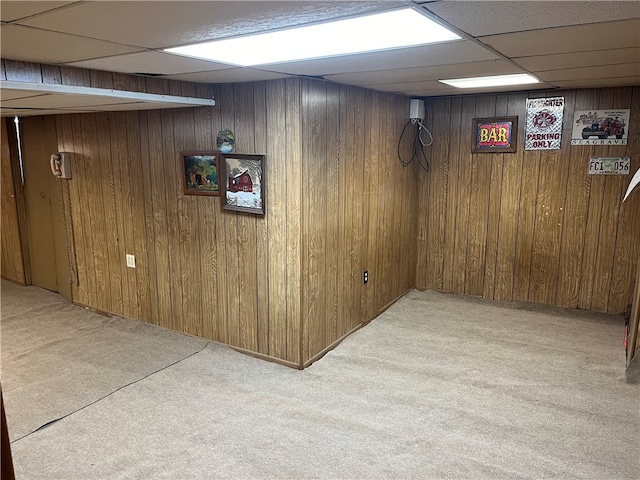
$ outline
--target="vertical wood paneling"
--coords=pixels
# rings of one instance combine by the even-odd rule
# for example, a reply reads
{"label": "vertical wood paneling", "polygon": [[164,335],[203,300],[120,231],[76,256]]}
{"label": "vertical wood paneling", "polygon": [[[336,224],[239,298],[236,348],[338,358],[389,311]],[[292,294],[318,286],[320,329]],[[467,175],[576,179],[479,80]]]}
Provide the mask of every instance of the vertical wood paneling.
{"label": "vertical wood paneling", "polygon": [[344,217],[340,215],[339,206],[339,194],[340,186],[345,180],[345,173],[341,170],[340,144],[340,120],[339,116],[341,111],[339,85],[330,83],[326,87],[326,161],[325,165],[326,185],[326,198],[325,213],[327,224],[327,230],[325,236],[325,244],[326,252],[333,252],[332,256],[324,254],[326,286],[326,294],[325,298],[326,310],[324,325],[325,330],[324,335],[325,341],[338,338],[338,291],[339,287],[338,276],[338,265],[345,258],[341,255],[339,239],[340,223],[344,221]]}
{"label": "vertical wood paneling", "polygon": [[13,183],[15,194],[15,200],[17,211],[18,225],[23,259],[22,263],[24,272],[25,284],[29,285],[32,283],[31,266],[31,253],[29,249],[28,228],[28,220],[26,214],[26,202],[21,170],[16,163],[19,157],[18,146],[18,133],[12,120],[7,120],[7,132],[9,153],[12,163],[11,172],[13,176]]}
{"label": "vertical wood paneling", "polygon": [[286,115],[285,103],[286,99],[286,82],[282,80],[267,83],[266,97],[267,119],[267,171],[266,175],[267,189],[267,210],[269,262],[268,269],[269,295],[269,350],[274,357],[281,358],[287,358],[287,294],[286,261],[287,257],[286,244],[287,175],[286,166],[289,153],[287,148]]}
{"label": "vertical wood paneling", "polygon": [[[219,265],[217,240],[218,236],[217,227],[217,217],[220,212],[219,198],[208,198],[201,204],[198,213],[201,272],[201,292],[200,301],[202,305],[202,336],[212,339],[219,339],[218,327],[220,320],[218,306],[219,302],[217,277]],[[212,108],[198,108],[193,111],[196,128],[194,145],[197,151],[214,151],[216,147],[213,135]],[[202,85],[196,87],[196,95],[201,96],[216,97],[214,89],[210,86]]]}
{"label": "vertical wood paneling", "polygon": [[[75,241],[81,243],[77,257],[78,264],[84,268],[78,268],[78,284],[82,294],[76,297],[78,302],[98,308],[99,302],[96,296],[95,267],[93,252],[93,237],[91,233],[91,212],[89,202],[89,194],[88,183],[82,181],[92,173],[86,169],[86,158],[82,123],[80,115],[71,115],[71,127],[70,131],[72,138],[74,155],[71,159],[74,168],[73,173],[74,177],[70,184],[71,190],[76,192],[72,197],[72,204],[75,195],[77,202],[72,209],[74,213],[74,227]],[[137,316],[129,314],[135,318]]]}
{"label": "vertical wood paneling", "polygon": [[88,201],[85,206],[92,221],[91,225],[92,249],[91,253],[95,287],[92,306],[100,310],[111,311],[111,298],[110,277],[108,259],[107,239],[105,217],[103,213],[103,169],[108,168],[108,161],[104,157],[108,155],[108,150],[102,150],[99,145],[99,139],[106,138],[99,134],[97,129],[96,114],[89,114],[81,124],[82,141],[84,145],[84,155],[82,161],[82,166],[87,174],[84,187],[89,191],[95,193],[87,197]]}
{"label": "vertical wood paneling", "polygon": [[[500,211],[502,203],[502,188],[504,164],[505,158],[509,154],[498,154],[492,155],[491,162],[491,169],[487,234],[485,257],[485,275],[483,289],[483,296],[493,298],[495,293],[496,274],[498,261],[497,257],[500,228]],[[507,115],[508,105],[508,95],[499,95],[496,97],[495,116],[503,116]]]}
{"label": "vertical wood paneling", "polygon": [[98,138],[98,147],[100,161],[101,203],[100,207],[104,213],[103,233],[106,247],[104,252],[107,272],[107,281],[109,292],[109,302],[105,311],[122,313],[123,309],[122,280],[122,266],[124,259],[120,252],[118,239],[119,233],[116,204],[116,198],[111,145],[111,129],[108,113],[101,113],[96,115],[96,131]]}
{"label": "vertical wood paneling", "polygon": [[[465,293],[472,295],[482,295],[484,288],[485,265],[487,242],[487,222],[489,207],[489,199],[491,183],[491,175],[492,155],[486,154],[473,154],[471,172],[471,191],[467,243],[465,273]],[[475,117],[481,118],[494,116],[495,111],[495,96],[482,96],[477,99]]]}
{"label": "vertical wood paneling", "polygon": [[[223,260],[225,265],[226,299],[227,342],[234,346],[240,346],[239,321],[240,298],[239,283],[240,275],[239,268],[238,233],[238,214],[222,214],[224,237],[224,255]],[[221,128],[234,129],[235,118],[233,84],[222,85],[220,94]],[[267,199],[267,208],[269,208],[269,199]],[[268,189],[266,194],[270,195]]]}
{"label": "vertical wood paneling", "polygon": [[[556,298],[559,273],[559,260],[563,230],[564,206],[565,197],[562,193],[567,187],[568,162],[570,146],[570,142],[564,141],[561,150],[541,151],[540,160],[539,181],[536,212],[536,219],[528,300],[540,303],[553,304]],[[574,111],[575,99],[575,92],[568,92],[565,96],[565,111],[570,112]],[[570,137],[573,119],[563,123],[563,134],[565,139]]]}
{"label": "vertical wood paneling", "polygon": [[[255,216],[242,215],[238,217],[238,248],[239,262],[238,266],[239,280],[239,331],[240,347],[256,352],[258,347],[257,302],[257,297],[255,289],[255,279],[257,275],[256,242],[256,228],[257,220]],[[255,139],[253,84],[242,84],[234,86],[234,102],[235,120],[234,131],[245,133],[237,140],[236,149],[241,152],[258,153],[254,151]]]}
{"label": "vertical wood paneling", "polygon": [[[591,183],[585,163],[585,155],[588,156],[591,151],[591,147],[585,146],[581,148],[571,148],[566,158],[569,163],[569,169],[564,204],[564,214],[563,235],[560,254],[560,260],[558,269],[562,279],[558,284],[555,304],[562,307],[577,308],[579,291],[582,279],[581,271],[584,248],[585,230],[586,230]],[[587,110],[597,104],[598,94],[596,89],[576,91],[575,110]],[[570,111],[564,114],[569,115]]]}
{"label": "vertical wood paneling", "polygon": [[352,89],[354,93],[354,117],[352,135],[346,138],[353,142],[353,157],[350,158],[349,169],[353,176],[351,184],[353,188],[352,194],[347,198],[352,215],[351,219],[352,223],[351,233],[352,241],[350,254],[351,258],[351,272],[353,291],[349,329],[355,328],[364,318],[366,322],[363,303],[366,298],[365,292],[366,286],[362,281],[362,273],[366,266],[366,241],[365,234],[368,223],[368,211],[365,207],[365,193],[368,187],[365,181],[369,167],[369,162],[360,160],[365,157],[367,137],[367,123],[369,116],[364,114],[368,108],[368,98],[370,92],[359,89]]}
{"label": "vertical wood paneling", "polygon": [[132,311],[137,312],[134,318],[139,318],[147,322],[151,321],[149,286],[148,274],[149,268],[147,254],[148,243],[146,238],[145,223],[146,214],[144,197],[148,194],[144,189],[144,171],[141,164],[142,148],[141,150],[142,134],[140,127],[140,112],[125,112],[125,119],[127,146],[127,155],[126,168],[131,196],[129,219],[131,223],[130,235],[127,247],[133,251],[136,258],[136,269],[129,268],[135,295],[130,295],[132,303]]}
{"label": "vertical wood paneling", "polygon": [[[604,218],[603,213],[603,203],[605,199],[605,187],[607,183],[607,176],[601,175],[591,176],[591,185],[588,210],[582,267],[582,271],[578,309],[591,309],[594,296],[594,282],[596,275],[596,265],[598,261],[598,251],[601,225]],[[613,100],[613,89],[600,89],[598,97],[598,109],[609,108]],[[591,148],[591,152],[585,151],[588,156],[607,156],[608,146],[596,146]]]}
{"label": "vertical wood paneling", "polygon": [[326,97],[326,85],[304,80],[302,93],[303,115],[303,135],[305,135],[303,146],[303,179],[306,200],[304,218],[304,236],[306,243],[305,254],[307,258],[305,265],[305,310],[303,314],[307,323],[308,342],[307,357],[312,356],[326,346],[324,325],[316,319],[324,319],[326,314],[326,290],[323,285],[326,276],[324,258],[326,234]]}
{"label": "vertical wood paneling", "polygon": [[3,60],[5,67],[6,80],[11,81],[17,81],[37,83],[42,83],[42,74],[40,65],[35,63],[14,61],[6,59],[7,60]]}
{"label": "vertical wood paneling", "polygon": [[[256,218],[256,278],[257,301],[257,336],[258,352],[271,355],[269,348],[269,329],[270,325],[269,308],[269,288],[268,263],[269,259],[268,238],[268,224],[266,218]],[[267,131],[266,82],[259,82],[254,84],[255,146],[255,153],[265,153],[267,149]],[[267,196],[267,208],[269,208],[269,200]]]}
{"label": "vertical wood paneling", "polygon": [[[457,149],[460,144],[460,126],[458,120],[461,114],[462,102],[462,97],[457,97],[452,99],[449,107],[448,118],[446,118],[445,125],[458,125],[449,130],[450,137],[447,148],[448,173],[447,194],[445,205],[445,232],[443,250],[443,279],[442,290],[447,291],[452,291],[453,287],[453,282],[455,274],[454,270],[455,240],[457,232],[457,218],[456,214],[459,191],[458,170],[459,172],[459,158],[455,150],[455,154],[451,154],[452,149]],[[419,251],[424,249],[419,248]]]}
{"label": "vertical wood paneling", "polygon": [[[302,257],[303,277],[304,358],[309,362],[357,326],[370,320],[413,286],[415,272],[416,166],[403,167],[398,160],[398,147],[406,155],[413,139],[408,136],[398,145],[402,128],[407,120],[408,100],[397,96],[302,79],[302,153],[304,214],[302,234],[304,252]],[[369,271],[369,282],[364,286],[362,276],[365,269]],[[340,317],[349,315],[346,321]]]}
{"label": "vertical wood paneling", "polygon": [[426,271],[428,288],[439,290],[444,290],[444,267],[445,239],[448,220],[446,214],[447,190],[449,186],[449,171],[451,166],[449,159],[450,137],[451,131],[447,128],[451,112],[451,98],[443,98],[434,100],[432,109],[433,115],[431,121],[434,144],[430,147],[433,151],[430,172],[421,171],[421,175],[428,184],[428,193],[433,200],[428,205],[429,215],[426,242],[434,247],[428,249]]}
{"label": "vertical wood paneling", "polygon": [[[607,176],[605,187],[605,200],[603,204],[603,219],[601,225],[595,273],[593,299],[591,309],[598,311],[612,311],[609,307],[609,300],[612,284],[614,280],[612,276],[615,259],[616,244],[618,239],[618,230],[620,223],[619,215],[622,205],[621,200],[629,180],[626,176]],[[632,92],[630,88],[612,88],[613,94],[611,108],[627,108],[631,103]],[[625,156],[628,146],[608,146],[607,156]],[[630,122],[627,127],[637,131],[637,126]],[[623,305],[618,311],[625,311],[627,305]],[[640,244],[640,237],[636,235],[636,240]],[[629,134],[630,141],[633,142],[633,138]],[[621,241],[625,240],[620,236]]]}
{"label": "vertical wood paneling", "polygon": [[[401,218],[401,242],[395,249],[400,259],[397,266],[400,270],[400,284],[397,292],[405,292],[415,287],[416,265],[415,259],[416,251],[416,240],[415,235],[417,224],[417,199],[418,195],[419,173],[423,169],[415,163],[411,165],[399,167],[404,180],[402,184],[406,187],[405,195],[397,200],[401,206],[398,214]],[[410,99],[402,97],[398,99],[398,109],[396,113],[398,117],[398,129],[403,128],[407,120],[406,113],[409,109]],[[399,145],[399,149],[403,154],[403,158],[407,158],[411,153],[412,146],[410,142],[404,141]],[[423,139],[427,145],[430,141],[429,134],[425,134]],[[426,162],[423,157],[421,161]]]}
{"label": "vertical wood paneling", "polygon": [[[620,205],[617,234],[611,278],[608,311],[617,312],[625,311],[630,302],[633,286],[628,279],[634,277],[634,260],[640,256],[640,195],[636,192]],[[636,172],[640,167],[640,88],[636,88],[629,91],[622,91],[623,95],[629,95],[632,107],[631,117],[629,123],[628,144],[625,156],[631,157],[631,173]],[[629,177],[621,177],[623,195],[629,182]],[[636,276],[636,289],[640,289],[640,278]]]}
{"label": "vertical wood paneling", "polygon": [[[73,257],[73,262],[75,274],[75,281],[71,285],[72,298],[77,302],[82,303],[81,299],[84,288],[84,284],[80,284],[79,279],[82,278],[84,283],[84,263],[82,259],[85,252],[79,248],[84,244],[84,238],[76,230],[79,226],[78,197],[78,193],[75,187],[73,179],[66,184],[68,193],[69,205],[67,206],[69,218],[69,223],[68,228],[72,229]],[[58,140],[58,150],[61,152],[69,152],[71,163],[75,162],[78,157],[75,153],[75,146],[73,139],[71,128],[71,115],[65,115],[63,116],[56,116],[56,128]],[[74,168],[72,175],[77,175]],[[121,314],[121,312],[112,312]]]}
{"label": "vertical wood paneling", "polygon": [[0,268],[2,277],[24,285],[26,281],[23,260],[23,252],[22,248],[15,187],[7,129],[7,120],[3,118],[0,123],[1,141],[1,188],[0,192],[2,197],[1,208],[1,264]]}
{"label": "vertical wood paneling", "polygon": [[[620,207],[619,200],[628,178],[587,177],[586,161],[590,155],[631,156],[637,169],[640,150],[639,87],[566,92],[565,129],[569,130],[573,109],[632,107],[628,147],[570,147],[566,135],[560,152],[523,152],[524,99],[549,92],[472,96],[429,100],[425,122],[434,131],[435,145],[425,149],[433,168],[428,173],[399,165],[397,151],[411,154],[411,137],[397,143],[406,120],[409,99],[310,79],[292,79],[215,87],[75,69],[9,62],[8,78],[209,97],[215,92],[216,108],[57,116],[59,150],[72,152],[75,178],[69,182],[79,284],[74,287],[74,299],[79,303],[214,339],[301,367],[354,328],[370,320],[413,285],[506,300],[538,301],[610,311],[622,311],[630,301],[632,277],[637,268],[640,199],[634,197]],[[220,210],[220,198],[183,195],[179,151],[213,149],[216,131],[225,126],[235,131],[238,153],[267,154],[267,214],[263,218]],[[515,154],[471,155],[471,118],[495,114],[520,116],[519,149]],[[136,270],[124,266],[124,253],[136,254]],[[362,270],[369,269],[370,283],[363,285]]]}
{"label": "vertical wood paneling", "polygon": [[[391,232],[388,249],[390,261],[392,287],[389,293],[387,302],[383,308],[395,301],[398,297],[398,292],[405,292],[406,267],[402,264],[405,256],[402,248],[397,248],[407,241],[402,228],[403,222],[403,206],[406,198],[410,198],[411,186],[412,181],[396,181],[391,183],[390,194],[393,200],[393,209],[391,213]],[[387,134],[386,148],[388,161],[392,164],[391,176],[395,179],[401,178],[405,169],[400,163],[397,155],[399,139],[398,135],[404,125],[408,110],[406,98],[399,96],[390,96],[390,109],[394,124],[391,124]]]}
{"label": "vertical wood paneling", "polygon": [[[217,340],[294,365],[302,365],[301,326],[303,186],[301,81],[297,79],[215,87],[72,68],[11,62],[9,75],[14,79],[190,96],[215,97],[219,106],[210,108],[56,116],[59,150],[73,153],[74,179],[69,181],[79,283],[74,288],[74,300],[80,304],[154,323],[183,332]],[[178,153],[188,150],[214,150],[216,132],[226,126],[236,133],[237,152],[266,154],[266,217],[244,215],[220,210],[220,198],[184,195]],[[136,255],[136,270],[125,267],[125,253]],[[325,348],[323,336],[317,348]],[[333,328],[332,337],[342,329]]]}
{"label": "vertical wood paneling", "polygon": [[[443,116],[437,121],[450,121],[443,126],[454,133],[458,128],[462,133],[456,143],[449,138],[451,155],[442,159],[435,148],[430,152],[433,160],[448,163],[450,176],[457,175],[455,190],[450,180],[446,191],[430,182],[421,186],[419,222],[423,223],[429,242],[419,245],[417,270],[430,268],[438,253],[430,253],[429,249],[442,250],[444,259],[443,283],[445,291],[481,295],[496,300],[535,302],[618,313],[624,311],[629,303],[640,242],[640,224],[635,217],[640,208],[638,198],[621,205],[622,196],[630,176],[588,176],[587,169],[589,156],[631,156],[633,169],[637,168],[640,151],[640,87],[627,87],[612,89],[569,90],[561,93],[565,99],[562,149],[554,151],[523,151],[526,98],[557,96],[557,92],[538,92],[463,97],[460,115],[452,107],[450,116]],[[574,110],[631,108],[629,146],[571,146],[570,139]],[[467,161],[471,135],[465,128],[473,116],[490,116],[492,104],[496,114],[517,115],[520,119],[518,152],[512,154],[474,155],[471,169]],[[440,246],[441,215],[432,213],[431,208],[441,209],[442,204],[446,212],[446,224],[455,226],[455,235],[446,239],[454,247]],[[416,285],[420,288],[434,288],[429,279],[416,274]],[[443,100],[430,100],[432,109]],[[490,164],[490,173],[485,169]]]}
{"label": "vertical wood paneling", "polygon": [[635,285],[633,290],[632,305],[629,322],[630,327],[627,348],[627,366],[629,366],[631,362],[640,350],[640,258],[638,258],[638,262]]}
{"label": "vertical wood paneling", "polygon": [[287,257],[286,268],[287,288],[286,292],[287,302],[287,360],[300,365],[302,361],[301,350],[301,325],[302,321],[301,300],[301,288],[302,260],[301,251],[302,233],[301,229],[303,212],[302,197],[302,137],[300,113],[300,79],[287,79],[285,83],[286,89],[286,110],[287,154],[286,159],[287,183],[286,207],[287,211],[286,232],[287,238],[286,249]]}
{"label": "vertical wood paneling", "polygon": [[148,300],[145,304],[146,315],[140,315],[147,321],[154,324],[159,324],[159,301],[157,285],[157,265],[155,247],[156,243],[155,232],[153,221],[153,213],[154,207],[152,201],[153,195],[151,153],[150,154],[148,115],[146,111],[139,112],[140,132],[140,167],[144,188],[144,210],[145,214],[143,218],[146,243],[146,254],[144,257],[143,268],[146,264],[145,272],[148,279],[146,287],[148,291]]}
{"label": "vertical wood paneling", "polygon": [[[378,180],[375,186],[377,190],[377,208],[376,241],[377,245],[376,254],[376,269],[374,278],[375,292],[378,302],[382,301],[382,305],[378,305],[378,309],[373,311],[373,317],[380,312],[380,307],[386,306],[392,299],[393,280],[391,266],[392,248],[391,239],[394,193],[399,191],[401,185],[394,185],[395,178],[392,174],[396,161],[390,150],[390,136],[395,133],[394,122],[394,112],[391,107],[392,96],[383,93],[379,97],[379,133]],[[386,119],[381,118],[384,111]]]}
{"label": "vertical wood paneling", "polygon": [[379,231],[378,222],[380,190],[378,187],[380,183],[380,150],[381,146],[380,105],[382,93],[377,92],[371,92],[371,108],[369,112],[370,120],[368,127],[368,141],[365,156],[371,165],[364,185],[368,192],[365,198],[365,204],[368,211],[368,219],[366,267],[369,275],[369,282],[365,287],[366,298],[364,315],[368,319],[375,317],[378,312],[376,306],[381,275],[379,270],[380,262],[378,251],[379,246],[378,241]]}
{"label": "vertical wood paneling", "polygon": [[[540,159],[540,151],[523,151],[523,160],[522,175],[520,181],[521,186],[520,191],[519,214],[517,230],[515,263],[513,301],[528,301],[531,273],[531,267],[535,229],[536,200],[538,194]],[[527,96],[522,94],[517,101],[523,106],[522,122],[519,122],[520,149],[523,149],[522,144],[526,123],[525,119],[526,112],[524,108]],[[543,96],[543,93],[536,92],[528,97],[533,98]]]}
{"label": "vertical wood paneling", "polygon": [[42,79],[43,83],[48,84],[62,84],[62,75],[60,66],[48,65],[42,65]]}
{"label": "vertical wood paneling", "polygon": [[[338,208],[336,217],[339,228],[336,235],[337,251],[337,286],[351,286],[353,280],[351,258],[352,244],[349,226],[353,224],[350,215],[351,210],[348,199],[353,197],[353,188],[355,172],[352,163],[353,157],[352,150],[354,146],[353,129],[347,128],[354,125],[353,108],[353,99],[349,97],[352,92],[347,86],[339,86],[339,118],[336,129],[338,132],[337,141],[341,134],[347,137],[343,141],[338,143],[339,147],[339,161],[343,163],[343,168],[339,172],[339,176],[337,196]],[[341,295],[336,290],[337,302],[337,332],[349,331],[350,322],[350,307],[353,302]]]}
{"label": "vertical wood paneling", "polygon": [[123,293],[122,314],[129,317],[138,318],[138,311],[136,299],[135,270],[126,267],[126,254],[136,255],[133,245],[132,218],[130,175],[128,165],[128,148],[127,144],[126,119],[124,114],[109,113],[111,132],[111,149],[113,173],[116,191],[116,203],[118,239],[119,261],[114,265],[114,269],[120,267],[121,277],[121,286]]}
{"label": "vertical wood paneling", "polygon": [[177,165],[179,152],[177,152],[174,143],[175,134],[174,127],[174,111],[163,110],[161,114],[162,124],[163,155],[164,165],[166,205],[166,212],[169,240],[169,271],[171,302],[171,314],[170,319],[171,329],[183,331],[182,293],[181,274],[182,265],[180,255],[178,212],[178,197],[181,192],[180,185],[179,169]]}
{"label": "vertical wood paneling", "polygon": [[[463,97],[463,106],[460,117],[452,120],[454,124],[460,126],[461,136],[461,141],[457,148],[459,161],[458,174],[458,196],[455,200],[457,208],[456,215],[456,230],[454,254],[454,275],[452,291],[456,293],[465,293],[467,250],[467,242],[469,231],[469,217],[471,207],[470,203],[472,182],[472,160],[470,144],[464,140],[471,141],[471,125],[476,106],[476,97],[472,96]],[[457,147],[453,145],[451,150],[455,153]],[[420,248],[427,248],[427,245],[420,245]],[[422,211],[422,203],[419,210]]]}
{"label": "vertical wood paneling", "polygon": [[[180,249],[181,267],[183,328],[185,332],[197,336],[202,335],[202,304],[199,289],[193,287],[200,283],[202,262],[200,256],[199,209],[203,207],[199,197],[181,194],[179,192],[182,188],[181,171],[176,173],[178,189],[178,218],[180,231]],[[191,150],[195,142],[195,129],[193,109],[178,109],[175,113],[175,132],[176,138],[175,145],[177,153]],[[176,158],[176,168],[181,169]]]}
{"label": "vertical wood paneling", "polygon": [[[427,209],[426,215],[420,215],[417,221],[416,235],[418,248],[416,262],[417,266],[416,275],[416,284],[426,288],[430,281],[428,274],[428,256],[431,249],[423,248],[428,244],[429,226],[429,221],[431,214],[431,197],[430,192],[431,184],[428,171],[431,171],[429,164],[433,163],[434,148],[425,148],[425,157],[423,165],[418,172],[419,179],[421,187],[418,194],[418,202],[423,208]],[[425,109],[425,118],[422,123],[427,126],[432,130],[434,123],[433,118],[435,109],[430,102]],[[409,138],[410,147],[408,152],[404,152],[403,161],[407,162],[414,156],[414,140]],[[408,125],[404,135],[411,135],[411,126]],[[432,147],[435,147],[435,136]]]}
{"label": "vertical wood paneling", "polygon": [[166,189],[163,160],[162,141],[162,119],[160,111],[156,110],[147,112],[148,143],[149,155],[148,161],[149,165],[148,172],[150,185],[149,198],[151,209],[149,217],[151,221],[151,235],[154,241],[149,252],[149,257],[153,257],[155,265],[155,278],[150,274],[150,289],[155,292],[152,296],[152,300],[157,302],[157,315],[156,322],[166,328],[171,328],[171,310],[169,244],[169,233],[167,223]]}

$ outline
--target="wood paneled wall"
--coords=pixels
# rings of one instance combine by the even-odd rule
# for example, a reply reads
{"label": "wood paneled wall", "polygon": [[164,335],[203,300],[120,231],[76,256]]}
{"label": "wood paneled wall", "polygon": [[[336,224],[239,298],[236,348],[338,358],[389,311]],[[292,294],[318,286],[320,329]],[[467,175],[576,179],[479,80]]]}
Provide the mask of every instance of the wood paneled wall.
{"label": "wood paneled wall", "polygon": [[[86,70],[4,61],[7,79],[217,98],[217,107],[138,112],[56,115],[59,150],[72,153],[73,178],[69,183],[74,235],[74,255],[78,279],[72,294],[76,303],[218,341],[298,368],[306,365],[349,332],[372,318],[412,287],[415,275],[416,168],[401,166],[397,158],[398,139],[408,110],[408,99],[309,79],[294,79],[231,85],[209,86]],[[237,141],[236,152],[266,154],[266,217],[221,212],[219,197],[184,196],[178,158],[180,151],[215,149],[215,133],[224,126],[234,131]],[[136,269],[125,267],[126,253],[136,255]],[[369,270],[370,282],[363,286],[363,269]],[[402,146],[406,154],[410,143],[407,138]]]}
{"label": "wood paneled wall", "polygon": [[1,216],[1,261],[0,270],[3,278],[7,279],[20,284],[26,284],[25,272],[18,214],[18,207],[16,187],[20,187],[15,181],[12,166],[7,127],[4,117],[0,122],[1,142]]}
{"label": "wood paneled wall", "polygon": [[[351,87],[309,80],[302,80],[303,213],[303,349],[305,360],[311,361],[340,339],[363,323],[371,320],[394,301],[413,287],[414,275],[416,204],[417,184],[416,166],[403,167],[397,158],[398,141],[408,113],[409,102],[407,98]],[[412,142],[407,136],[401,146],[405,156]],[[363,281],[363,270],[368,270],[369,280],[366,286]]]}
{"label": "wood paneled wall", "polygon": [[[408,98],[310,79],[293,79],[230,85],[209,86],[69,68],[4,61],[5,78],[216,98],[217,107],[55,116],[59,150],[72,153],[74,179],[64,184],[69,188],[74,234],[73,256],[79,279],[72,294],[76,303],[229,344],[235,348],[297,367],[306,366],[352,331],[373,318],[414,286],[509,301],[528,301],[608,312],[623,312],[631,299],[633,278],[640,252],[639,196],[620,204],[628,176],[587,176],[588,156],[631,156],[634,171],[640,161],[640,87],[565,91],[565,135],[561,151],[471,155],[471,118],[513,114],[521,117],[519,138],[523,139],[525,93],[428,99],[426,121],[436,141],[427,151],[432,170],[401,166],[397,158],[398,142],[408,111]],[[238,153],[267,154],[266,217],[221,212],[219,197],[184,196],[178,158],[180,151],[213,150],[216,132],[224,126],[235,131]],[[574,109],[632,108],[628,147],[571,147],[568,139]],[[406,157],[410,152],[412,139],[405,138],[399,148]],[[136,269],[125,267],[126,253],[136,255]],[[558,92],[530,92],[529,96],[556,96]],[[369,272],[369,283],[363,285],[363,270]]]}
{"label": "wood paneled wall", "polygon": [[638,267],[636,275],[636,279],[633,296],[632,308],[630,314],[629,323],[630,331],[628,332],[627,357],[627,366],[637,356],[640,351],[640,257],[638,260]]}
{"label": "wood paneled wall", "polygon": [[[301,178],[294,175],[300,164],[299,151],[289,148],[291,137],[299,136],[299,117],[290,111],[298,108],[299,81],[291,80],[213,88],[202,86],[196,88],[218,99],[219,107],[136,112],[57,116],[60,150],[71,152],[75,179],[70,182],[79,284],[74,296],[77,302],[105,311],[139,319],[193,335],[208,338],[298,366],[301,362],[299,337],[300,267],[299,239]],[[220,197],[184,196],[178,157],[181,151],[214,150],[216,133],[225,126],[236,133],[238,152],[267,154],[267,213],[264,218],[221,211]],[[126,253],[136,255],[136,269],[125,267]],[[184,89],[164,93],[194,95]]]}
{"label": "wood paneled wall", "polygon": [[[494,300],[536,302],[566,307],[617,313],[625,311],[630,302],[640,246],[640,195],[620,203],[631,176],[589,176],[587,172],[589,156],[630,156],[632,173],[640,167],[640,87],[503,94],[431,99],[426,102],[427,124],[432,130],[435,141],[430,151],[432,171],[421,176],[416,287],[481,296]],[[565,96],[562,150],[524,151],[522,141],[525,122],[525,98],[559,95]],[[574,110],[631,108],[627,146],[570,146]],[[518,152],[510,154],[471,154],[472,118],[514,114],[519,116]]]}

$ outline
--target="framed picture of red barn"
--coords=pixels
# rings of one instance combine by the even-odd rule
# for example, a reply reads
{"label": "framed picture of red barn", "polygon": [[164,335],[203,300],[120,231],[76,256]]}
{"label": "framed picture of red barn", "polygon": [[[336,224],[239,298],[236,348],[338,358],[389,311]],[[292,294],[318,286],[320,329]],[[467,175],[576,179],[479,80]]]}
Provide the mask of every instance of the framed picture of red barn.
{"label": "framed picture of red barn", "polygon": [[225,210],[249,213],[259,215],[265,215],[265,155],[237,154],[222,154],[220,164],[221,175],[222,207]]}
{"label": "framed picture of red barn", "polygon": [[183,174],[183,189],[185,195],[209,195],[220,196],[218,165],[217,154],[212,152],[182,152],[180,155],[180,163]]}

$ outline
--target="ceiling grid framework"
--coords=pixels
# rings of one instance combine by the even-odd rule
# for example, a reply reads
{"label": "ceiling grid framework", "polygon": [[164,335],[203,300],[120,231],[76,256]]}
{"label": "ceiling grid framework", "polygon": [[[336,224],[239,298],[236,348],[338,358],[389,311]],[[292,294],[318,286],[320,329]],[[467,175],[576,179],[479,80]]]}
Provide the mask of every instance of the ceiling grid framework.
{"label": "ceiling grid framework", "polygon": [[[277,79],[292,76],[312,76],[343,84],[360,86],[375,90],[420,97],[521,90],[522,86],[462,90],[439,83],[444,79],[532,72],[542,83],[526,86],[526,90],[640,85],[640,1],[397,1],[126,1],[17,1],[3,0],[0,5],[1,33],[0,53],[3,59],[86,68],[132,74],[151,74],[163,78],[205,83],[231,83]],[[398,8],[411,7],[462,34],[461,40],[400,49],[240,68],[236,66],[169,54],[162,49],[198,42],[241,35]]]}

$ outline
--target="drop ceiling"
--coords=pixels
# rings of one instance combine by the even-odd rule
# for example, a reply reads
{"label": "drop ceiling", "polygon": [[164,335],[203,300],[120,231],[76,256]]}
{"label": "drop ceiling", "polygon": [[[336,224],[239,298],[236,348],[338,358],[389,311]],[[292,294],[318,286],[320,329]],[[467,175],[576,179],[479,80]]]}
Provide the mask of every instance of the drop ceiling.
{"label": "drop ceiling", "polygon": [[[640,85],[640,1],[283,1],[2,1],[0,7],[1,59],[69,66],[134,74],[148,74],[170,79],[207,83],[247,82],[299,76],[312,76],[343,84],[360,86],[375,90],[420,97],[517,90],[524,87],[462,90],[439,83],[440,79],[530,72],[541,80],[540,84],[525,86],[526,90]],[[243,68],[163,53],[162,49],[197,42],[407,6],[416,8],[459,33],[463,40],[424,46],[314,60],[300,61]],[[19,99],[2,91],[3,115],[20,104]],[[65,106],[59,95],[50,105],[40,105],[41,112],[54,113]],[[76,98],[65,107],[77,109],[82,102]],[[121,101],[119,108],[135,108]]]}

